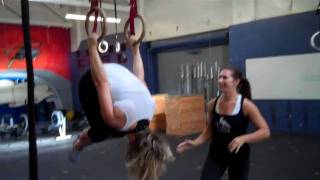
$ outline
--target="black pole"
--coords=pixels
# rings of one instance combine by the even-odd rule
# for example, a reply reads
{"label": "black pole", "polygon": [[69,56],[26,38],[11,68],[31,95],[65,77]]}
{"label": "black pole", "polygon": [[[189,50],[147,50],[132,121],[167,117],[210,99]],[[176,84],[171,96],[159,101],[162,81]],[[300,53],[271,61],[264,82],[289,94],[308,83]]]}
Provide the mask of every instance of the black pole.
{"label": "black pole", "polygon": [[27,70],[28,100],[27,104],[28,116],[28,123],[29,137],[28,135],[29,143],[29,179],[32,180],[36,180],[38,179],[37,148],[36,140],[35,127],[35,121],[34,94],[34,77],[32,60],[31,51],[30,29],[29,22],[29,1],[27,0],[21,0],[22,22],[23,33],[24,41],[25,54],[26,58]]}
{"label": "black pole", "polygon": [[[117,13],[117,5],[116,0],[114,0],[114,12],[116,20],[117,22],[117,16],[118,18]],[[115,21],[116,38],[116,42],[118,39],[117,40],[118,37],[118,33],[117,24]]]}

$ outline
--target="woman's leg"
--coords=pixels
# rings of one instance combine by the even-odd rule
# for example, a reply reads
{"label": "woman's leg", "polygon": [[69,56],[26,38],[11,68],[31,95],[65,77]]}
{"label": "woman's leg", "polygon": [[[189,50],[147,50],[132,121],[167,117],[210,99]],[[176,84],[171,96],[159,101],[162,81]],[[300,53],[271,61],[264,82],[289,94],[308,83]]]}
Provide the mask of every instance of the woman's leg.
{"label": "woman's leg", "polygon": [[225,162],[219,161],[213,159],[209,156],[208,156],[204,165],[201,176],[201,180],[220,180],[224,173],[226,169],[227,165]]}
{"label": "woman's leg", "polygon": [[72,146],[72,149],[68,156],[69,160],[74,163],[78,161],[79,161],[80,157],[80,152],[87,146],[91,144],[91,141],[88,135],[88,132],[89,128],[83,130],[74,142]]}
{"label": "woman's leg", "polygon": [[91,144],[92,144],[92,142],[89,137],[88,134],[89,128],[84,129],[82,132],[81,132],[79,136],[76,140],[73,145],[73,148],[77,151],[81,151],[87,146]]}
{"label": "woman's leg", "polygon": [[248,179],[249,171],[249,159],[245,159],[247,160],[235,160],[231,161],[231,162],[228,168],[229,180],[246,180]]}

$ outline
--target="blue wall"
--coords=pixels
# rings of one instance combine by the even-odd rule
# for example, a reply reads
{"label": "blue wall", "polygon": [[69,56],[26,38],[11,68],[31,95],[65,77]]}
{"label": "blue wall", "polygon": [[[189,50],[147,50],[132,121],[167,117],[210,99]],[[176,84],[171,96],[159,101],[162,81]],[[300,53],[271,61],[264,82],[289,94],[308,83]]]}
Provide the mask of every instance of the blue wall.
{"label": "blue wall", "polygon": [[[245,72],[245,59],[249,58],[273,56],[308,53],[317,52],[310,47],[310,38],[315,32],[320,30],[320,17],[315,14],[315,12],[308,12],[299,14],[268,19],[232,26],[229,28],[229,43],[230,60],[233,65]],[[260,101],[255,101],[258,106],[267,120],[273,132],[286,132],[309,133],[315,133],[320,134],[320,100],[288,100]]]}
{"label": "blue wall", "polygon": [[142,58],[144,65],[145,76],[145,80],[150,91],[153,94],[157,93],[159,89],[158,74],[157,61],[155,60],[156,58],[156,54],[151,52],[151,43],[147,42],[140,44],[140,50]]}
{"label": "blue wall", "polygon": [[299,14],[279,17],[263,20],[232,26],[229,29],[229,38],[230,43],[229,46],[231,62],[242,70],[245,68],[245,59],[249,58],[273,56],[294,54],[311,53],[317,52],[310,47],[310,38],[315,32],[320,30],[320,17],[315,14],[315,12],[310,12]]}

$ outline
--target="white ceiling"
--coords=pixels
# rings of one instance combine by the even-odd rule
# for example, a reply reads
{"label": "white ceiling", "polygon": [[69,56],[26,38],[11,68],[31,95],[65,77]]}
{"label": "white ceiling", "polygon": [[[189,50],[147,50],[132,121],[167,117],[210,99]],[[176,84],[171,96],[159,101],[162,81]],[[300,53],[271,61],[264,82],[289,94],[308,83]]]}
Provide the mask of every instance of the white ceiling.
{"label": "white ceiling", "polygon": [[[145,39],[149,41],[192,34],[226,28],[234,24],[249,22],[262,19],[316,10],[315,9],[320,0],[138,0],[139,11],[143,16],[145,20],[147,33]],[[69,27],[81,32],[73,32],[70,34],[76,34],[79,40],[86,38],[83,26],[83,22],[64,19],[66,13],[86,14],[90,7],[89,0],[30,0],[30,24],[35,25],[48,26]],[[0,19],[0,23],[10,23],[21,24],[21,15],[20,0],[6,0],[0,0]],[[120,33],[129,14],[129,0],[117,0],[118,16],[122,20],[118,27]],[[107,17],[114,17],[114,9],[113,0],[102,0],[103,4],[102,6]],[[108,28],[108,33],[111,34],[115,32],[114,24],[110,24],[110,28]],[[1,1],[5,4],[1,6]]]}
{"label": "white ceiling", "polygon": [[[69,6],[84,7],[89,7],[90,5],[90,4],[89,0],[28,0],[31,2],[41,3],[52,4],[56,4]],[[116,0],[117,6],[118,4],[118,9],[122,11],[123,10],[128,10],[129,6],[129,1],[127,0]],[[106,9],[111,9],[115,8],[113,6],[114,0],[102,0],[102,7]]]}
{"label": "white ceiling", "polygon": [[[56,26],[63,27],[71,27],[71,22],[64,18],[66,13],[86,14],[86,13],[90,7],[90,3],[89,0],[29,0],[30,12],[30,23],[34,25]],[[0,0],[0,22],[7,23],[21,23],[21,11],[20,0]],[[123,16],[127,17],[130,9],[128,0],[117,0],[117,8],[119,17]],[[113,0],[102,0],[102,7],[108,17],[114,17],[114,7]]]}

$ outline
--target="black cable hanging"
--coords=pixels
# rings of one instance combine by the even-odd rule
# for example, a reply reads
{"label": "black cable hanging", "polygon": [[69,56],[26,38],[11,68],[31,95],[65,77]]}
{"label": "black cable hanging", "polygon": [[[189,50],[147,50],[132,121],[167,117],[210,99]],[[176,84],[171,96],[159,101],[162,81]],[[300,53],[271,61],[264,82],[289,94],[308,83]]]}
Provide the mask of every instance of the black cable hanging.
{"label": "black cable hanging", "polygon": [[26,58],[27,70],[27,78],[28,96],[27,105],[29,129],[29,134],[28,138],[29,142],[29,179],[32,180],[37,180],[38,178],[37,146],[36,142],[35,125],[35,118],[34,95],[34,76],[32,60],[31,51],[30,27],[29,22],[29,1],[27,0],[21,0],[22,22],[23,33],[24,41],[25,54]]}
{"label": "black cable hanging", "polygon": [[118,33],[117,22],[118,18],[117,13],[117,5],[116,0],[112,1],[114,2],[114,8],[115,20],[116,18],[115,23],[115,34],[116,32],[115,39],[115,45],[116,53],[120,52],[120,46],[121,46],[119,41],[118,40]]}
{"label": "black cable hanging", "polygon": [[[320,0],[319,1],[316,11],[316,15],[318,16],[319,20],[320,20]],[[320,29],[320,21],[319,22],[319,31]]]}

